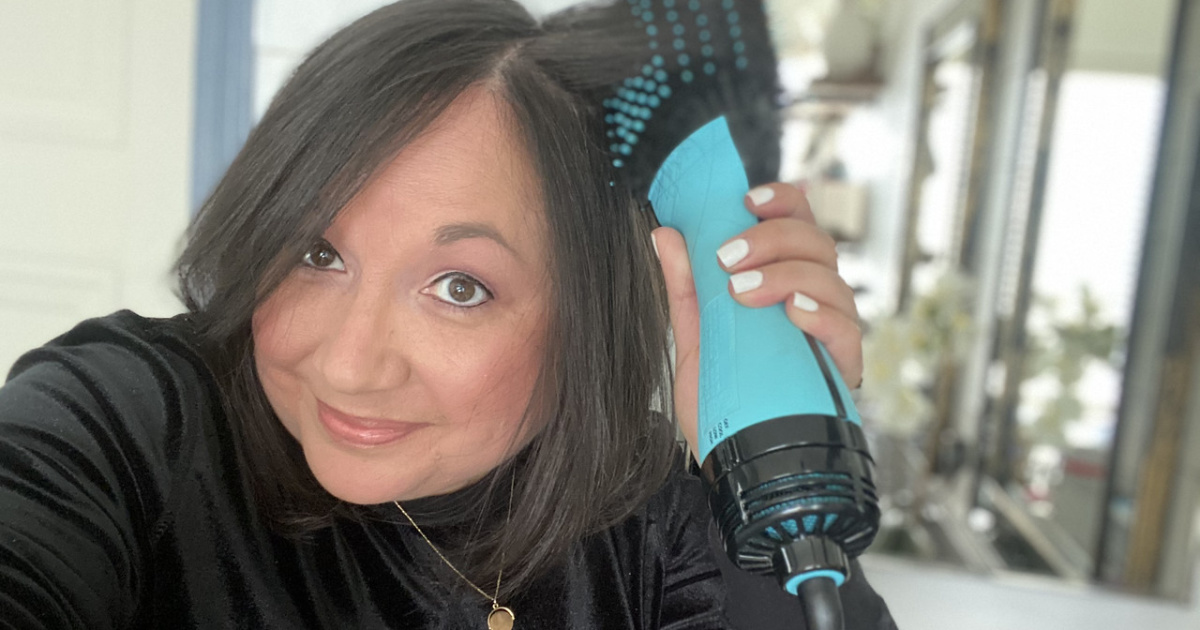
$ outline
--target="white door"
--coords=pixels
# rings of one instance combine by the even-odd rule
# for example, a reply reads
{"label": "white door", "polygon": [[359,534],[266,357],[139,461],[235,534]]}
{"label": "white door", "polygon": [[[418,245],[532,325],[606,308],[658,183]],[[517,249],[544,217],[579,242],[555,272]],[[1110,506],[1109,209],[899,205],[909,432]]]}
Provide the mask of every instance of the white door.
{"label": "white door", "polygon": [[188,218],[196,9],[195,0],[0,0],[0,382],[17,355],[63,332],[81,320],[126,307],[151,316],[171,315],[182,310],[171,289],[170,267]]}

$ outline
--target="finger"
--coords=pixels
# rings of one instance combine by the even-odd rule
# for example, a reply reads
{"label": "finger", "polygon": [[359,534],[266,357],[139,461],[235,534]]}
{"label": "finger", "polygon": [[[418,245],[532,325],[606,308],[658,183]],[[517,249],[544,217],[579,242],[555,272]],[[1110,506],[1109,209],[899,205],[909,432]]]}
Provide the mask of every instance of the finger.
{"label": "finger", "polygon": [[789,299],[786,309],[787,314],[792,323],[822,343],[833,360],[846,385],[853,390],[861,385],[863,372],[862,333],[856,318],[852,319],[843,312],[832,309],[819,308],[813,311],[798,307]]}
{"label": "finger", "polygon": [[726,271],[736,271],[754,268],[774,262],[791,259],[812,261],[836,270],[838,258],[836,242],[830,235],[814,224],[795,218],[781,218],[763,221],[751,227],[722,245],[717,252],[719,262]]}
{"label": "finger", "polygon": [[836,311],[857,323],[858,313],[853,290],[835,271],[823,265],[807,261],[787,260],[731,275],[728,285],[729,292],[738,303],[754,308],[760,308],[786,301],[792,303],[795,293],[801,293],[815,302],[816,308]]}
{"label": "finger", "polygon": [[681,234],[672,228],[658,228],[651,233],[659,256],[665,282],[675,349],[675,392],[676,414],[682,431],[694,451],[697,437],[696,420],[697,415],[698,371],[700,328],[698,302],[685,242]]}
{"label": "finger", "polygon": [[812,223],[816,223],[811,207],[804,192],[795,186],[785,183],[777,182],[759,186],[748,192],[744,199],[746,208],[761,219],[788,217],[797,218]]}

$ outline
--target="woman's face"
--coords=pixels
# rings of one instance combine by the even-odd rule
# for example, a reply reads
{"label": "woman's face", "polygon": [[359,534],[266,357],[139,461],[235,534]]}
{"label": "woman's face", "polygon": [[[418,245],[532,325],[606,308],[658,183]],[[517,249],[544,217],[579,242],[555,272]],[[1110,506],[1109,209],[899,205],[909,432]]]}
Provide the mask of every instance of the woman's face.
{"label": "woman's face", "polygon": [[301,446],[313,474],[328,492],[351,503],[371,504],[447,493],[471,484],[529,442],[538,428],[522,422],[541,362],[549,296],[548,256],[540,189],[530,161],[513,132],[505,104],[483,88],[466,92],[416,141],[410,144],[359,193],[278,289],[258,309],[253,320],[256,365],[265,393],[282,423]]}

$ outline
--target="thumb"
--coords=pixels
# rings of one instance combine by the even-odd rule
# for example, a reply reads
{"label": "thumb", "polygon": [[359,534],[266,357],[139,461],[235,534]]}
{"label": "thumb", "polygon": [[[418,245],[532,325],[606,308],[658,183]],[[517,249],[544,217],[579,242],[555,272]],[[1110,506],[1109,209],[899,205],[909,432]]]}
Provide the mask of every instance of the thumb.
{"label": "thumb", "polygon": [[697,422],[700,325],[698,303],[685,241],[679,232],[671,228],[659,227],[651,233],[660,260],[665,282],[675,350],[675,372],[674,395],[675,412],[681,429],[695,456],[697,445]]}

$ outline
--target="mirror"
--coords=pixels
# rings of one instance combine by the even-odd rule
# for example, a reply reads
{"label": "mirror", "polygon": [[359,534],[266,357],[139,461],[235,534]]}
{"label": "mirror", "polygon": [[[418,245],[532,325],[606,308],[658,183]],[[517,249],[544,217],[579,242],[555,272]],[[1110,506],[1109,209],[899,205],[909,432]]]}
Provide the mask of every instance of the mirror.
{"label": "mirror", "polygon": [[1120,402],[1127,337],[1132,318],[1167,85],[1166,78],[1174,2],[1093,2],[1047,2],[1040,56],[1028,75],[1026,129],[1036,124],[1039,132],[1019,149],[1016,179],[1030,184],[1014,193],[1010,224],[1015,237],[999,267],[1014,279],[1010,295],[999,301],[1000,341],[988,368],[1002,386],[987,400],[988,458],[982,465],[978,501],[981,508],[992,510],[1035,551],[1023,568],[1078,579],[1088,579],[1096,574]]}
{"label": "mirror", "polygon": [[916,104],[894,316],[872,321],[867,337],[868,366],[863,405],[883,428],[877,456],[887,482],[884,526],[878,551],[963,566],[979,572],[1020,571],[1080,582],[1127,583],[1110,566],[1123,554],[1129,516],[1114,515],[1114,454],[1121,446],[1120,418],[1131,332],[1167,95],[1177,1],[1089,0],[962,0],[946,4],[923,23],[919,78],[909,96]]}

